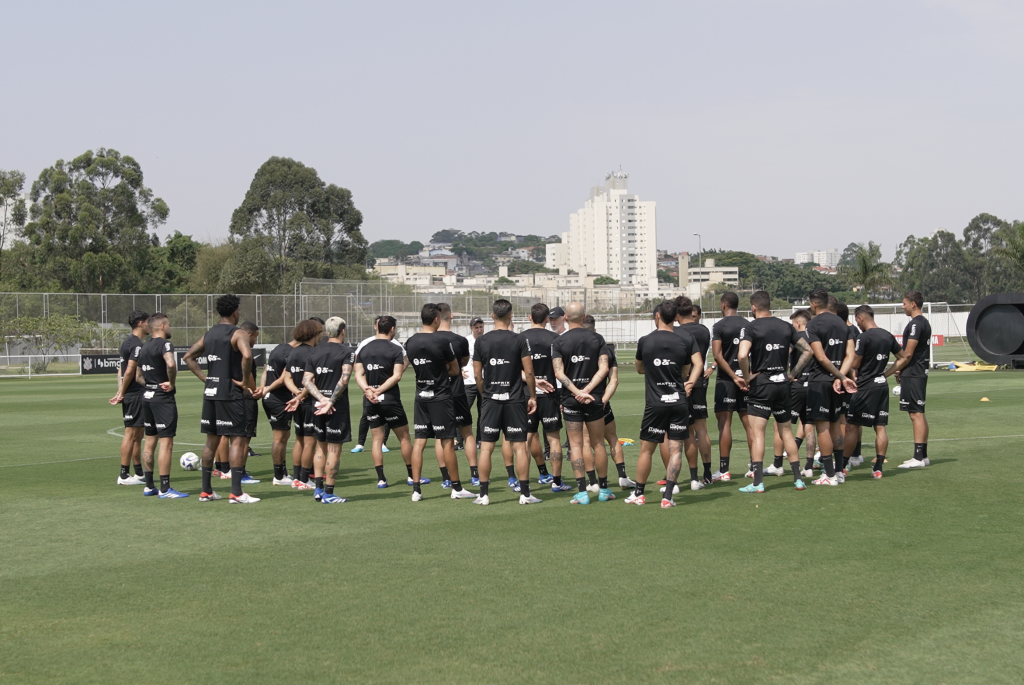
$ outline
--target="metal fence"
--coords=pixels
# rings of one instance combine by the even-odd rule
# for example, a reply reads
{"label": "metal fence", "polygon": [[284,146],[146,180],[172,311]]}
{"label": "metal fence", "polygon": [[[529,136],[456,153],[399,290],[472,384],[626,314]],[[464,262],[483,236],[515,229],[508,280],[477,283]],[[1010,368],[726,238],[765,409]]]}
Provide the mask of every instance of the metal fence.
{"label": "metal fence", "polygon": [[81,375],[81,355],[6,355],[0,356],[0,377],[27,377]]}

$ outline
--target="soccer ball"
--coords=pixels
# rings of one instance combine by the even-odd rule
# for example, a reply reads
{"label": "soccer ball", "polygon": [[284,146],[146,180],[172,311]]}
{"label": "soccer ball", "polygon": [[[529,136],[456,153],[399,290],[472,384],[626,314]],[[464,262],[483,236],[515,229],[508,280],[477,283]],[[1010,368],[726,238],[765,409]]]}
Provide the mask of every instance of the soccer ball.
{"label": "soccer ball", "polygon": [[180,457],[180,464],[182,468],[187,471],[194,471],[199,469],[200,465],[200,458],[195,453],[187,452]]}
{"label": "soccer ball", "polygon": [[901,385],[895,385],[892,391],[893,395],[899,397],[901,394]]}

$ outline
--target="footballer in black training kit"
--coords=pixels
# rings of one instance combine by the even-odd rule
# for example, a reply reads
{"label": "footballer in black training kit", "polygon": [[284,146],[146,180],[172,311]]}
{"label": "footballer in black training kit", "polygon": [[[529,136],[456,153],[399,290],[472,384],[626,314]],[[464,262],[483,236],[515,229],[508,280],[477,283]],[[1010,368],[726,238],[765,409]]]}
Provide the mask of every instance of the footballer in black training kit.
{"label": "footballer in black training kit", "polygon": [[720,460],[719,470],[713,476],[714,480],[731,481],[730,463],[732,444],[732,414],[737,411],[745,431],[749,431],[746,409],[746,395],[737,383],[741,373],[738,359],[739,333],[747,322],[745,318],[738,316],[737,311],[739,299],[735,292],[725,292],[720,299],[722,318],[714,324],[712,331],[712,353],[717,366],[714,406],[718,427]]}
{"label": "footballer in black training kit", "polygon": [[[149,314],[140,310],[133,310],[129,316],[128,323],[132,331],[122,343],[120,349],[120,363],[118,369],[118,389],[114,397],[108,401],[113,405],[121,404],[123,422],[125,430],[121,445],[120,475],[116,481],[118,485],[138,485],[144,483],[143,474],[140,457],[140,444],[144,436],[144,421],[142,409],[142,386],[136,379],[138,360],[143,344],[142,337],[149,334]],[[129,470],[134,462],[134,475]]]}
{"label": "footballer in black training kit", "polygon": [[284,383],[293,396],[286,405],[286,410],[293,412],[295,423],[296,446],[293,452],[293,476],[292,487],[301,490],[315,490],[315,484],[309,480],[314,468],[313,463],[317,445],[315,427],[313,420],[313,403],[308,391],[302,384],[306,367],[315,347],[322,342],[323,326],[317,320],[309,319],[298,323],[293,330],[293,336],[300,344],[289,353],[285,367]]}
{"label": "footballer in black training kit", "polygon": [[899,404],[900,410],[909,414],[913,426],[914,456],[899,466],[899,468],[921,468],[930,465],[927,449],[929,426],[925,415],[926,391],[930,360],[930,351],[932,332],[930,324],[922,312],[923,296],[919,291],[910,291],[904,295],[902,303],[904,313],[911,318],[904,330],[902,344],[904,352],[909,360],[907,366],[896,375],[901,387]]}
{"label": "footballer in black training kit", "polygon": [[[158,495],[160,499],[176,499],[190,496],[170,487],[170,474],[173,446],[178,418],[175,396],[177,365],[173,352],[173,345],[170,341],[172,333],[170,324],[166,315],[158,312],[149,317],[151,339],[143,346],[139,356],[139,374],[144,384],[142,399],[146,438],[142,457],[145,482],[144,495]],[[155,454],[160,478],[159,490],[155,490],[153,476]]]}

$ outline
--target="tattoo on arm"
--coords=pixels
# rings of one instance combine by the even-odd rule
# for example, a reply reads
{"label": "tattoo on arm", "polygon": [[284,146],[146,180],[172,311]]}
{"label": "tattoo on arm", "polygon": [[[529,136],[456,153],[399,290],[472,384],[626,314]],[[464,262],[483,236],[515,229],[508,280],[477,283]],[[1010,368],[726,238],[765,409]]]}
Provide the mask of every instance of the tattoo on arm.
{"label": "tattoo on arm", "polygon": [[316,386],[314,380],[314,374],[305,371],[303,379],[303,386],[316,400],[321,401],[326,399]]}
{"label": "tattoo on arm", "polygon": [[177,365],[176,364],[172,353],[166,352],[163,356],[166,364],[168,380],[173,387],[176,383]]}

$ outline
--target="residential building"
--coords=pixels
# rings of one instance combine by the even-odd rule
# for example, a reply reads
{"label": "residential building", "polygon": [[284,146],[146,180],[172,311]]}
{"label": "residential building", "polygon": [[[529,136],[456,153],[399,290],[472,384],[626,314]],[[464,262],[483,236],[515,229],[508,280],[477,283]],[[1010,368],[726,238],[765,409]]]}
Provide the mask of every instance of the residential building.
{"label": "residential building", "polygon": [[[734,266],[716,266],[715,259],[711,258],[705,259],[703,267],[699,266],[688,266],[688,259],[681,255],[679,260],[680,276],[680,288],[686,291],[688,297],[699,298],[709,284],[722,283],[739,288],[739,268]],[[685,272],[686,278],[681,277]]]}
{"label": "residential building", "polygon": [[643,200],[628,191],[628,174],[620,170],[606,174],[604,186],[594,186],[582,209],[570,215],[569,230],[562,234],[562,244],[547,244],[546,267],[571,270],[581,275],[609,276],[618,280],[622,285],[649,286],[657,281],[657,259],[656,202]]}
{"label": "residential building", "polygon": [[835,248],[827,248],[829,249],[801,252],[797,252],[793,261],[797,264],[811,263],[825,267],[834,267],[838,266],[841,254],[839,250]]}

